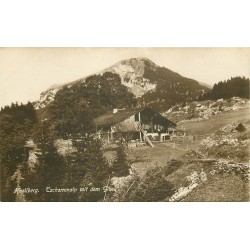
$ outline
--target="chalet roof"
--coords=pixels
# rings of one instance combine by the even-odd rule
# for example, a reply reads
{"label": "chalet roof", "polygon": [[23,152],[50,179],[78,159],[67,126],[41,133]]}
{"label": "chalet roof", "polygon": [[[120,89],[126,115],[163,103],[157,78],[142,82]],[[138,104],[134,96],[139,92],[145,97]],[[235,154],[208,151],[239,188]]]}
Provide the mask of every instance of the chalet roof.
{"label": "chalet roof", "polygon": [[119,123],[123,121],[133,115],[141,111],[144,108],[139,108],[135,109],[130,109],[118,110],[117,114],[112,112],[114,111],[110,111],[94,119],[94,124],[98,127],[105,127],[114,125]]}
{"label": "chalet roof", "polygon": [[117,124],[125,120],[131,116],[136,114],[140,112],[146,113],[150,113],[153,118],[158,121],[157,123],[168,126],[175,127],[176,125],[175,123],[169,120],[150,108],[144,107],[141,108],[131,109],[118,110],[117,114],[112,112],[114,111],[110,111],[94,119],[95,126],[99,128],[104,127],[112,126]]}

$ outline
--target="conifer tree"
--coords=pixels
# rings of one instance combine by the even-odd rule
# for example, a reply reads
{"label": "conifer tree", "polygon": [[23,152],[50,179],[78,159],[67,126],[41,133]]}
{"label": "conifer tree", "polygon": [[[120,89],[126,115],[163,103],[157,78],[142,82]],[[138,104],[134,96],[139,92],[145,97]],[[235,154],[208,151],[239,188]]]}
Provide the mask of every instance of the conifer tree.
{"label": "conifer tree", "polygon": [[32,176],[26,176],[27,180],[31,181],[32,188],[39,188],[39,194],[31,194],[27,197],[33,201],[60,201],[61,193],[47,193],[46,190],[47,187],[53,188],[57,187],[58,188],[63,187],[64,183],[65,169],[65,162],[62,156],[58,155],[57,149],[54,144],[55,138],[55,131],[51,127],[48,122],[41,122],[34,128],[33,138],[37,146],[40,150],[40,154],[38,163],[36,164],[36,168],[34,173],[28,173]]}
{"label": "conifer tree", "polygon": [[[76,172],[85,173],[75,177],[74,184],[78,185],[78,187],[88,187],[88,192],[83,192],[79,194],[78,201],[101,201],[104,197],[103,187],[107,185],[109,179],[111,174],[111,170],[103,154],[101,142],[97,140],[92,137],[89,137],[84,140],[80,141],[74,143],[77,149],[77,153],[75,155],[75,163],[74,168],[70,171]],[[90,191],[90,189],[94,189],[97,188],[97,191]]]}
{"label": "conifer tree", "polygon": [[130,166],[129,161],[128,161],[126,152],[125,148],[123,144],[120,144],[116,151],[117,155],[112,167],[112,169],[114,176],[121,177],[129,175],[130,171],[129,171],[131,167]]}

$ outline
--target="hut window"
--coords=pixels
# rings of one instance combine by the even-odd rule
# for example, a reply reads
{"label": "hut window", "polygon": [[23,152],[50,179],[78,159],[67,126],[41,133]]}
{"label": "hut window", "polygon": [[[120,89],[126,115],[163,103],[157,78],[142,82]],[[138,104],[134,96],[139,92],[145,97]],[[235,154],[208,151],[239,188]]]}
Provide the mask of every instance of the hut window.
{"label": "hut window", "polygon": [[139,113],[135,114],[135,121],[138,122],[139,120]]}

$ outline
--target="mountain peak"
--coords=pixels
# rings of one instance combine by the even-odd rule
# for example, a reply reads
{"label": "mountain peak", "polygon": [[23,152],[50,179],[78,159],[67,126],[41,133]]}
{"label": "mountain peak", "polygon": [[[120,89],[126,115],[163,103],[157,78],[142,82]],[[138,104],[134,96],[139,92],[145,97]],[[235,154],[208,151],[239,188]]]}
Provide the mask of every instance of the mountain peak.
{"label": "mountain peak", "polygon": [[[145,57],[138,57],[136,58],[131,58],[122,60],[107,68],[95,74],[101,75],[107,72],[115,73],[119,75],[121,79],[121,83],[127,87],[131,93],[133,93],[135,97],[147,97],[149,102],[154,102],[159,99],[164,100],[174,98],[171,96],[181,96],[182,99],[199,95],[201,91],[205,90],[206,88],[202,86],[195,80],[186,78],[164,67],[161,67],[157,65],[149,59]],[[42,93],[39,101],[36,107],[41,107],[45,106],[53,100],[56,93],[61,87],[50,88],[46,91]],[[72,82],[62,85],[63,86],[72,86],[78,83],[84,83],[86,77],[84,77]]]}
{"label": "mountain peak", "polygon": [[113,65],[109,68],[104,71],[111,71],[111,72],[119,74],[122,78],[123,79],[132,77],[131,76],[132,73],[135,77],[143,77],[145,71],[149,69],[154,71],[159,67],[149,59],[145,57],[140,57],[136,58],[133,58],[122,60]]}
{"label": "mountain peak", "polygon": [[139,62],[147,62],[154,65],[157,65],[148,58],[146,57],[134,57],[136,58],[131,58],[122,60],[121,62],[125,61],[132,62],[132,61]]}
{"label": "mountain peak", "polygon": [[139,61],[147,62],[148,63],[152,65],[154,65],[158,67],[153,61],[146,57],[137,57],[139,58],[134,58],[137,59]]}
{"label": "mountain peak", "polygon": [[137,58],[133,58],[122,60],[115,64],[116,65],[129,65],[133,67],[135,69],[139,67],[154,67],[152,68],[159,67],[156,64],[149,59],[145,57],[139,57]]}

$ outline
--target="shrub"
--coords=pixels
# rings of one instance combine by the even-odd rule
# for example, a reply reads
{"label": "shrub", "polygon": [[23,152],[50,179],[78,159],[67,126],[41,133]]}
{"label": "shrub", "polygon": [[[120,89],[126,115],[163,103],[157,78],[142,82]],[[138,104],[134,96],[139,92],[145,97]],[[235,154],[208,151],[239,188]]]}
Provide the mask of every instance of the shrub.
{"label": "shrub", "polygon": [[165,176],[167,176],[171,174],[173,172],[180,168],[181,165],[182,167],[183,162],[178,160],[173,159],[169,161],[167,165],[167,166],[164,167],[164,172]]}
{"label": "shrub", "polygon": [[175,193],[173,184],[166,180],[166,176],[164,172],[164,169],[160,167],[157,167],[147,171],[145,175],[141,180],[141,181],[131,194],[129,198],[130,201],[141,202],[151,202],[162,201],[169,198],[170,197]]}
{"label": "shrub", "polygon": [[239,132],[245,132],[246,131],[246,127],[241,123],[239,123],[237,127],[234,129],[237,130]]}

